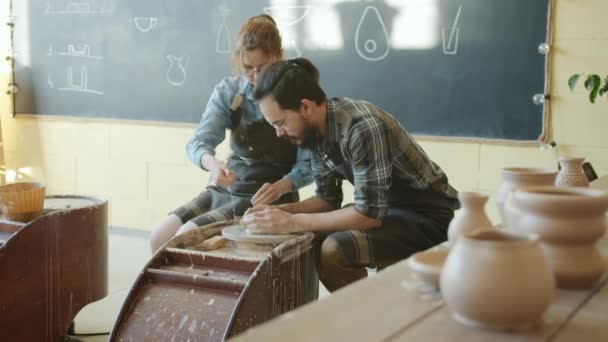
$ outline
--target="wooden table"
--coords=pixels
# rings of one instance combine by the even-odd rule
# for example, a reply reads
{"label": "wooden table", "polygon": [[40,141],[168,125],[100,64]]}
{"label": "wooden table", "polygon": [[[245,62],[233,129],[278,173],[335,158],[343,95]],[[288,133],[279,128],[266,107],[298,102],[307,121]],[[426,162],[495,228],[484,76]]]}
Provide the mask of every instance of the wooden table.
{"label": "wooden table", "polygon": [[[506,333],[467,327],[453,320],[450,311],[438,292],[421,291],[405,260],[380,272],[376,275],[352,284],[321,300],[307,305],[250,330],[234,339],[234,341],[396,341],[535,341],[545,340],[566,341],[608,341],[608,272],[592,287],[585,290],[557,290],[554,300],[544,315],[544,323],[535,329],[524,333]],[[608,258],[608,235],[604,235],[598,245],[604,257]]]}
{"label": "wooden table", "polygon": [[[410,270],[406,261],[402,261],[371,277],[348,286],[326,298],[281,316],[263,325],[256,327],[237,337],[233,341],[271,341],[278,340],[301,341],[498,341],[546,340],[553,339],[560,341],[608,341],[608,272],[591,288],[584,290],[558,290],[554,299],[544,316],[544,323],[536,329],[525,333],[505,333],[467,327],[453,320],[440,294],[421,290]],[[608,239],[606,235],[600,242],[604,255],[608,254]]]}

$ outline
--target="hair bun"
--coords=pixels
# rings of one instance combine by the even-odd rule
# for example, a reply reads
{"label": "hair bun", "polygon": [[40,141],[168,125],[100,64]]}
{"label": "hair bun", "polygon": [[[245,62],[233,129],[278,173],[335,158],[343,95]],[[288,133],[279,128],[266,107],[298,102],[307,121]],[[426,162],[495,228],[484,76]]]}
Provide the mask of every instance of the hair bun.
{"label": "hair bun", "polygon": [[267,14],[260,14],[250,18],[249,20],[257,20],[259,19],[266,20],[272,23],[275,27],[277,26],[276,22],[273,17]]}

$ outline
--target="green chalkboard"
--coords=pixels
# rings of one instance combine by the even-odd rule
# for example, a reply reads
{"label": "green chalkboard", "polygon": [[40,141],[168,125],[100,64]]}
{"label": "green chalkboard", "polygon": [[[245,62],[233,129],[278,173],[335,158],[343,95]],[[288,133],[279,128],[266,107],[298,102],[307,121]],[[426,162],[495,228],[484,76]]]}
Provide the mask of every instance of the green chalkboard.
{"label": "green chalkboard", "polygon": [[274,16],[279,25],[288,57],[305,56],[320,68],[322,84],[329,96],[347,96],[371,101],[395,115],[410,132],[429,135],[527,140],[535,140],[541,132],[543,107],[532,103],[533,94],[544,92],[546,56],[538,52],[538,45],[546,40],[549,0],[440,0],[344,1],[172,0],[22,0],[14,2],[16,63],[15,77],[19,90],[16,96],[16,113],[194,123],[198,121],[215,84],[231,73],[229,62],[234,37],[241,23],[250,16],[265,12]]}

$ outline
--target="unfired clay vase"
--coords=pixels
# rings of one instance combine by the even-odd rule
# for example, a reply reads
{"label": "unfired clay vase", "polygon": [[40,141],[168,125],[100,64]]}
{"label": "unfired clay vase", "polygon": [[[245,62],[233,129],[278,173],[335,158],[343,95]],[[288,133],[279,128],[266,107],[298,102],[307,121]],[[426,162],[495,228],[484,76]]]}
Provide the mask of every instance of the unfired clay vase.
{"label": "unfired clay vase", "polygon": [[543,168],[530,168],[508,167],[501,170],[502,182],[496,196],[496,203],[498,207],[502,222],[503,227],[509,226],[504,213],[504,205],[510,193],[515,190],[531,186],[554,185],[555,179],[557,175],[557,171]]}
{"label": "unfired clay vase", "polygon": [[476,192],[459,192],[458,197],[461,207],[460,211],[457,211],[448,228],[448,238],[451,244],[456,238],[462,234],[476,230],[486,230],[493,229],[493,226],[484,209],[486,203],[488,199],[487,195]]}
{"label": "unfired clay vase", "polygon": [[583,158],[563,156],[559,158],[559,162],[561,169],[559,172],[555,181],[555,185],[560,186],[573,186],[588,187],[589,183],[587,178],[583,170],[582,165],[585,159]]}
{"label": "unfired clay vase", "polygon": [[513,223],[512,228],[515,232],[539,234],[541,242],[541,247],[555,273],[558,287],[569,288],[583,288],[591,286],[603,273],[606,268],[606,263],[594,244],[605,233],[607,221],[606,211],[608,207],[608,196],[605,192],[595,189],[575,187],[554,187],[534,187],[514,192],[504,211],[511,217],[507,220]]}
{"label": "unfired clay vase", "polygon": [[457,239],[446,260],[441,275],[440,283],[442,294],[455,319],[464,324],[502,330],[525,330],[533,327],[541,321],[544,312],[552,300],[555,290],[555,280],[548,263],[540,248],[536,237],[519,235],[499,230],[489,230],[465,234]]}

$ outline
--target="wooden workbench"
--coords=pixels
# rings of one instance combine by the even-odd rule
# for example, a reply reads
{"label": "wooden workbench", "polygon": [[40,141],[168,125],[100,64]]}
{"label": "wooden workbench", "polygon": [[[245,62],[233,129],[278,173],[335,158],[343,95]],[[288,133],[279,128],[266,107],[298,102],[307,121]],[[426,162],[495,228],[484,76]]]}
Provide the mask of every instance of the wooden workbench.
{"label": "wooden workbench", "polygon": [[[545,340],[568,341],[608,341],[608,272],[592,287],[585,290],[568,290],[558,289],[552,303],[545,313],[543,324],[532,330],[524,333],[506,333],[467,327],[453,320],[449,310],[439,293],[421,288],[404,260],[373,276],[350,285],[319,301],[309,304],[260,326],[256,327],[237,337],[233,341],[272,341],[279,340],[300,341],[468,341],[536,341]],[[606,235],[597,243],[604,257],[608,259],[608,236]]]}

